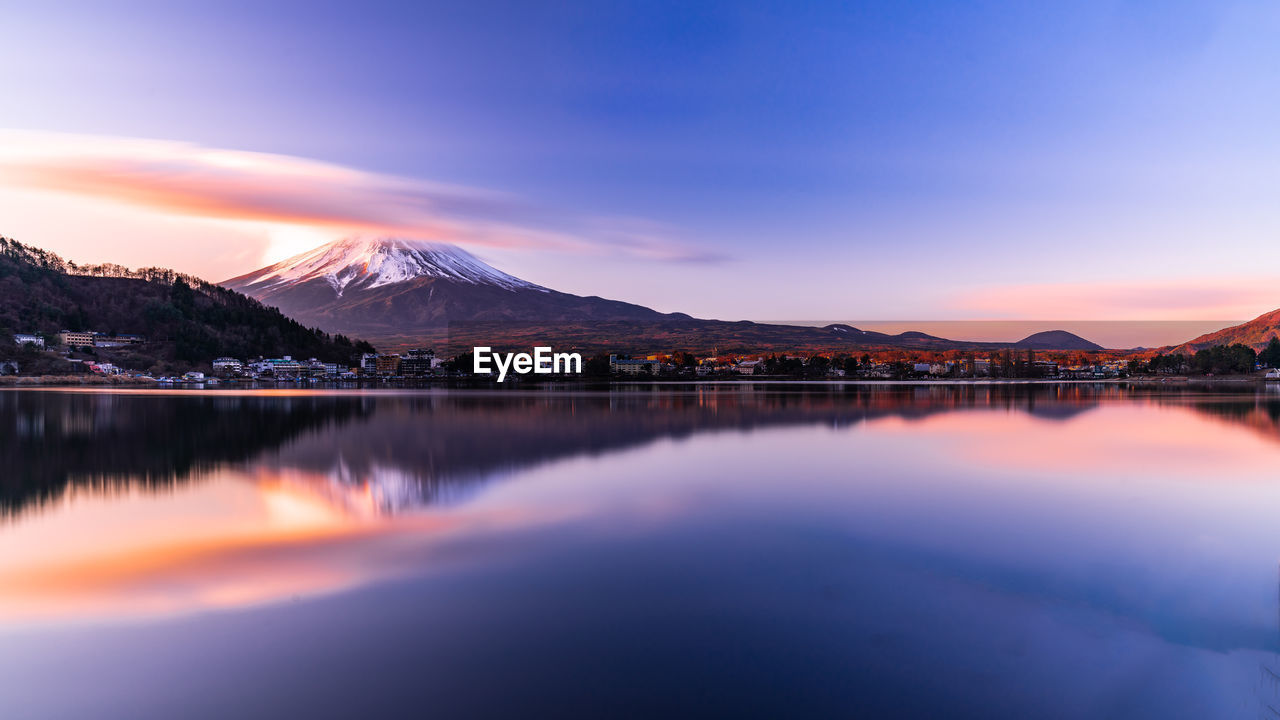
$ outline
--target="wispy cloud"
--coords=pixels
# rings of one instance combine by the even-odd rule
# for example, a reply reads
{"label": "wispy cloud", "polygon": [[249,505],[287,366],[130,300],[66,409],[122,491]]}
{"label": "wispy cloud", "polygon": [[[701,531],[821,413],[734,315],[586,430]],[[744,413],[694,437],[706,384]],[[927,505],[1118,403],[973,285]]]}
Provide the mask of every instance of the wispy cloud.
{"label": "wispy cloud", "polygon": [[498,248],[523,248],[587,254],[617,254],[660,261],[697,262],[720,258],[680,241],[672,228],[630,218],[598,218],[555,212],[513,195],[482,189],[377,173],[293,156],[210,148],[186,142],[20,131],[0,131],[0,184],[92,197],[146,208],[166,214],[227,220],[256,221],[332,230],[334,234],[355,232],[395,234]]}
{"label": "wispy cloud", "polygon": [[1167,320],[1249,318],[1276,308],[1277,299],[1273,290],[1279,277],[1225,277],[1157,281],[1145,280],[1086,283],[1058,283],[994,286],[959,292],[954,298],[952,307],[988,318],[1032,318],[1049,320],[1087,318],[1125,320]]}

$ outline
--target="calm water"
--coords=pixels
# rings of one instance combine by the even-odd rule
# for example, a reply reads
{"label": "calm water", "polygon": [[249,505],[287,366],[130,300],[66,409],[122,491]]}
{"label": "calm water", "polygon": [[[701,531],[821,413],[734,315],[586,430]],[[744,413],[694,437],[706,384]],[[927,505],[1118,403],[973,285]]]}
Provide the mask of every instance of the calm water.
{"label": "calm water", "polygon": [[1280,706],[1280,395],[1131,391],[1101,386],[843,387],[712,386],[622,389],[609,392],[205,393],[0,391],[0,718],[557,717],[1278,717]]}

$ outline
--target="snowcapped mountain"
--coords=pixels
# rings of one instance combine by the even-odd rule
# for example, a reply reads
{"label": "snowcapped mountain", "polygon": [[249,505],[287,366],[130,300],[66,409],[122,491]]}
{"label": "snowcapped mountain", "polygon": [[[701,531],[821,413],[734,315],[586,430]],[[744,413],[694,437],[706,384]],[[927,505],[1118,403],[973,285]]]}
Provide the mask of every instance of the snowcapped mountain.
{"label": "snowcapped mountain", "polygon": [[330,285],[339,297],[349,288],[371,289],[424,277],[445,279],[476,285],[491,285],[511,290],[526,289],[545,291],[546,289],[492,268],[464,250],[454,245],[402,238],[351,237],[322,246],[231,281],[265,290],[284,285],[304,283],[319,279]]}
{"label": "snowcapped mountain", "polygon": [[680,315],[665,315],[639,305],[593,297],[584,297],[558,292],[499,271],[454,245],[401,238],[379,237],[351,237],[324,245],[281,262],[220,283],[275,307],[306,325],[374,340],[415,342],[420,338],[438,337],[443,329],[465,322],[572,323],[647,320],[687,317]]}
{"label": "snowcapped mountain", "polygon": [[[914,332],[889,335],[840,324],[818,327],[695,319],[682,313],[665,314],[636,304],[559,292],[499,271],[454,245],[399,238],[355,237],[339,240],[220,284],[271,305],[307,326],[367,339],[381,347],[432,346],[454,354],[475,345],[508,343],[519,348],[538,344],[625,352],[669,348],[751,352],[890,347],[937,350],[1012,346],[1007,343],[963,343]],[[1017,347],[1055,348],[1066,341],[1088,343],[1067,333],[1048,333],[1026,339]]]}

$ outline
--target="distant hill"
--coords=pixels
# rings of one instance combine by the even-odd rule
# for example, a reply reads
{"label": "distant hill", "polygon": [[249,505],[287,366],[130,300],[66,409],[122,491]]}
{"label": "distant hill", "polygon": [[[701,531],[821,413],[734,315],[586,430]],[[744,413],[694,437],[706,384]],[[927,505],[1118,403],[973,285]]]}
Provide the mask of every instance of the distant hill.
{"label": "distant hill", "polygon": [[132,271],[117,265],[77,266],[49,252],[0,237],[0,357],[14,354],[13,333],[37,332],[52,337],[62,329],[143,335],[149,342],[125,348],[95,350],[105,358],[132,369],[180,369],[206,365],[217,356],[249,357],[290,355],[346,363],[357,348],[357,341],[311,329],[244,295],[174,271],[154,268]]}
{"label": "distant hill", "polygon": [[1052,330],[1035,333],[1015,343],[1012,347],[1020,349],[1046,350],[1101,351],[1105,348],[1070,332],[1059,330]]}
{"label": "distant hill", "polygon": [[1245,344],[1257,350],[1263,349],[1272,336],[1280,336],[1280,308],[1262,315],[1250,321],[1200,336],[1171,349],[1170,352],[1178,352],[1186,354],[1193,354],[1198,350],[1218,345]]}
{"label": "distant hill", "polygon": [[549,323],[496,321],[455,323],[434,333],[378,338],[389,347],[404,347],[422,343],[446,349],[447,354],[460,354],[477,345],[488,345],[505,350],[528,348],[535,343],[589,352],[647,353],[679,349],[697,354],[822,352],[847,353],[892,349],[925,350],[982,350],[1008,348],[1011,344],[955,341],[912,332],[893,335],[863,330],[847,325],[832,325],[821,327],[686,318],[680,319],[669,318],[655,321],[613,321]]}

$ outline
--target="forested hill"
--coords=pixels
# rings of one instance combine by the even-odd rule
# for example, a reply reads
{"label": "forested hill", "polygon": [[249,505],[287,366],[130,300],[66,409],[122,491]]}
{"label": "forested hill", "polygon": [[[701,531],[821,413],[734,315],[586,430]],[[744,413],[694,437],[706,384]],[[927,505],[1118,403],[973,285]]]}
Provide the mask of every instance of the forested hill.
{"label": "forested hill", "polygon": [[78,266],[48,252],[0,236],[0,349],[9,350],[14,333],[36,332],[51,336],[64,329],[143,335],[149,342],[128,349],[137,369],[204,366],[217,356],[244,358],[290,355],[305,358],[314,357],[331,362],[348,363],[354,352],[371,349],[366,344],[308,328],[242,294],[170,270],[154,268],[132,271],[117,265]]}

